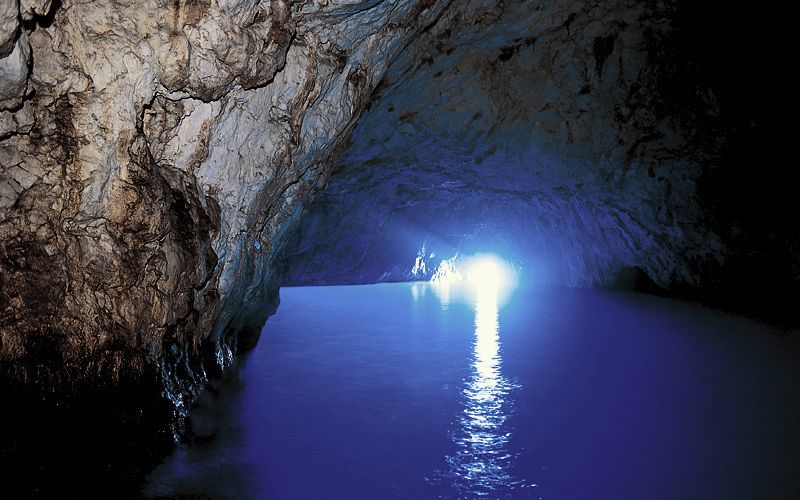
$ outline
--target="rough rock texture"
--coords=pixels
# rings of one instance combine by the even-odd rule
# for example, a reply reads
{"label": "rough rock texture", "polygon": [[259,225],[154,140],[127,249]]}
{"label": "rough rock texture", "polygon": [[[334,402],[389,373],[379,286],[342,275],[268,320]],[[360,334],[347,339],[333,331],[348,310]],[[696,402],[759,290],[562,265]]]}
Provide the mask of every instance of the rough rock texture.
{"label": "rough rock texture", "polygon": [[253,343],[266,316],[277,306],[278,274],[272,269],[307,198],[326,183],[332,157],[385,72],[389,59],[441,14],[445,1],[299,2],[243,0],[57,1],[3,1],[0,16],[0,381],[6,386],[63,396],[102,388],[137,387],[148,399],[160,393],[180,415],[185,412],[209,374],[229,365],[237,350]]}
{"label": "rough rock texture", "polygon": [[[753,176],[753,163],[731,155],[735,148],[764,129],[766,117],[753,113],[753,101],[763,105],[765,82],[742,65],[754,65],[751,54],[769,58],[766,39],[745,36],[767,29],[758,14],[737,12],[715,2],[535,2],[489,5],[473,2],[450,10],[401,54],[381,86],[368,114],[360,121],[328,187],[304,221],[299,240],[288,261],[289,283],[356,283],[429,277],[440,261],[459,253],[494,251],[517,263],[528,280],[583,286],[635,286],[704,298],[730,291],[763,294],[785,284],[796,292],[800,276],[797,223],[788,223],[789,196],[780,177]],[[779,146],[773,142],[751,145],[750,159],[767,159]],[[718,201],[735,199],[735,210]],[[782,230],[770,236],[764,225]],[[772,260],[782,263],[762,273]],[[764,243],[785,237],[780,244]],[[756,209],[765,216],[753,219]]]}

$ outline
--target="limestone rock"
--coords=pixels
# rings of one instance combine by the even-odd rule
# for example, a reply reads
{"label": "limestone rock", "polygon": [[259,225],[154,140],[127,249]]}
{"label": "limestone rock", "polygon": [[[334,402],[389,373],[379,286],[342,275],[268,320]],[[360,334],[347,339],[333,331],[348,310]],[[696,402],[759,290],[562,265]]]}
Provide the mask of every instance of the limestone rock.
{"label": "limestone rock", "polygon": [[[445,1],[386,1],[356,6],[349,2],[297,3],[242,0],[177,2],[100,0],[95,2],[63,1],[52,14],[46,1],[3,2],[2,37],[16,39],[16,49],[0,61],[0,108],[0,148],[0,379],[4,385],[62,397],[105,387],[149,387],[149,398],[163,397],[178,415],[184,414],[208,376],[228,367],[237,353],[254,342],[267,315],[276,308],[279,274],[273,267],[298,219],[304,202],[324,185],[331,168],[331,160],[387,69],[388,60],[442,13]],[[31,22],[16,36],[19,16]]]}
{"label": "limestone rock", "polygon": [[[502,6],[471,4],[471,10],[452,9],[400,55],[376,100],[353,134],[351,146],[342,154],[339,173],[304,223],[297,250],[289,261],[290,283],[371,282],[429,277],[441,260],[466,252],[497,252],[518,263],[531,281],[585,286],[613,284],[620,275],[638,269],[659,285],[698,284],[701,267],[722,258],[724,247],[710,228],[697,224],[702,211],[695,194],[703,157],[691,153],[692,129],[679,117],[680,108],[670,110],[660,87],[663,65],[651,48],[652,38],[666,44],[674,29],[669,11],[655,12],[647,2],[621,1],[592,5],[553,2]],[[418,255],[428,262],[423,276],[411,273]]]}
{"label": "limestone rock", "polygon": [[22,100],[26,93],[31,51],[27,35],[23,34],[18,37],[11,53],[0,60],[0,110],[5,110],[17,107],[22,103]]}
{"label": "limestone rock", "polygon": [[11,52],[14,47],[14,43],[18,35],[19,19],[19,11],[18,2],[9,0],[0,4],[0,58],[6,57]]}
{"label": "limestone rock", "polygon": [[38,17],[44,17],[50,12],[52,4],[52,0],[20,0],[19,5],[21,18],[25,21],[30,21],[35,19]]}

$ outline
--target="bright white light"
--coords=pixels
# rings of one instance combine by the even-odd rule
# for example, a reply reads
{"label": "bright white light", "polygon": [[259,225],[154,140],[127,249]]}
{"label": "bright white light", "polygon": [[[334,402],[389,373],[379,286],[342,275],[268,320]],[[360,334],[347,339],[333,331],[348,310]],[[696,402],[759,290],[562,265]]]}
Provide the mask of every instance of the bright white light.
{"label": "bright white light", "polygon": [[497,289],[503,280],[503,271],[502,267],[495,257],[476,257],[469,265],[467,271],[467,280],[474,286],[481,288]]}
{"label": "bright white light", "polygon": [[502,375],[502,356],[500,340],[499,303],[500,296],[514,281],[513,268],[497,257],[484,255],[464,260],[463,287],[474,300],[475,312],[475,337],[473,346],[472,372],[462,391],[463,409],[458,418],[459,427],[452,433],[452,438],[457,447],[456,452],[447,458],[456,488],[472,496],[496,496],[497,490],[522,483],[510,476],[510,469],[513,464],[513,456],[507,452],[511,432],[504,426],[509,415],[511,401],[508,394],[517,387]]}
{"label": "bright white light", "polygon": [[477,292],[476,301],[474,356],[475,360],[474,364],[478,376],[473,388],[477,394],[486,396],[479,399],[486,400],[491,398],[491,390],[495,388],[499,374],[499,332],[497,294],[496,281],[488,280],[481,280],[481,285]]}
{"label": "bright white light", "polygon": [[435,290],[443,302],[449,303],[454,292],[462,297],[455,298],[474,304],[481,294],[491,294],[496,296],[496,303],[503,304],[517,284],[516,273],[513,266],[493,254],[477,254],[469,257],[458,255],[450,259],[442,261],[431,279]]}

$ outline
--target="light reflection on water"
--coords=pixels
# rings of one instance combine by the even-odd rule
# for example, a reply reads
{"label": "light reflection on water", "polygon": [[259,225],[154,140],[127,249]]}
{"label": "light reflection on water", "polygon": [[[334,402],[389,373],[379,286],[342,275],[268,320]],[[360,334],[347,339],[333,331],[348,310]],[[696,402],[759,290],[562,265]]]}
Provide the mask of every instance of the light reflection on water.
{"label": "light reflection on water", "polygon": [[[495,496],[524,485],[522,481],[513,478],[510,472],[515,456],[507,450],[511,432],[506,423],[513,409],[513,401],[508,395],[519,386],[510,382],[503,376],[498,311],[498,287],[492,283],[474,288],[472,295],[475,308],[475,327],[470,376],[461,392],[463,410],[456,418],[451,435],[456,451],[445,458],[450,470],[437,474],[441,480],[451,482],[452,486],[460,496]],[[449,302],[450,294],[448,289],[445,293],[438,293],[445,307]]]}
{"label": "light reflection on water", "polygon": [[512,296],[500,286],[497,298],[474,285],[454,283],[446,291],[448,306],[441,304],[440,288],[431,282],[366,286],[288,288],[281,291],[282,304],[237,378],[204,395],[204,403],[192,413],[193,436],[150,475],[141,496],[148,498],[322,499],[593,498],[623,500],[798,498],[800,382],[797,351],[763,326],[674,301],[609,291],[544,287],[515,289]]}

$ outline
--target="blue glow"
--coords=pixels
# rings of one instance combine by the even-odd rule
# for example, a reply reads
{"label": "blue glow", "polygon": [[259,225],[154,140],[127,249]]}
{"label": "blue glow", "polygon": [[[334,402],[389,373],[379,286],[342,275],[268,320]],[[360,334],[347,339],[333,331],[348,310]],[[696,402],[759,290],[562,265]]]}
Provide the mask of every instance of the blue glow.
{"label": "blue glow", "polygon": [[[462,282],[398,283],[364,286],[284,288],[280,310],[268,321],[260,341],[237,376],[193,411],[192,427],[203,439],[183,444],[149,476],[144,497],[179,497],[298,499],[590,498],[627,500],[693,498],[795,498],[800,382],[795,352],[763,326],[674,301],[617,292],[541,286],[517,288],[503,307],[501,279],[468,281],[466,268]],[[449,285],[449,308],[442,307],[441,288]],[[479,266],[473,277],[493,268]]]}

